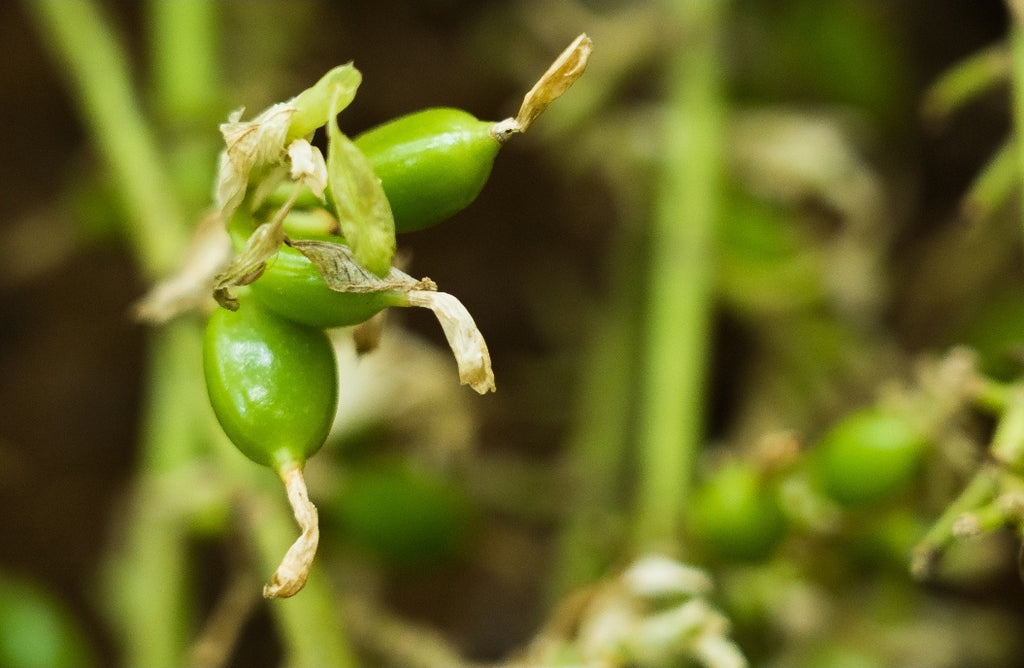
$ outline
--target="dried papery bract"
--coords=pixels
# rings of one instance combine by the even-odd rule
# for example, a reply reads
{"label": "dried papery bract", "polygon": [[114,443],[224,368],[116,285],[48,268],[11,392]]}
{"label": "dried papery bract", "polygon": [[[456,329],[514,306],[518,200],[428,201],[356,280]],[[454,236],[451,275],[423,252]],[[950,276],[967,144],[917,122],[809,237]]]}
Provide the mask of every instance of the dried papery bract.
{"label": "dried papery bract", "polygon": [[434,313],[441,325],[458,365],[461,384],[469,385],[480,394],[495,391],[495,385],[489,352],[483,337],[465,306],[455,297],[447,293],[437,291],[437,286],[428,278],[417,280],[394,267],[382,278],[371,273],[356,261],[351,250],[342,244],[320,241],[293,241],[289,244],[304,254],[317,268],[329,288],[337,292],[356,292],[365,293],[397,290],[405,293],[408,306],[428,308]]}
{"label": "dried papery bract", "polygon": [[495,391],[495,383],[488,349],[481,333],[464,305],[456,298],[448,293],[425,290],[413,290],[407,294],[410,305],[428,308],[433,311],[441,325],[458,366],[461,383],[470,385],[479,395]]}
{"label": "dried papery bract", "polygon": [[268,260],[278,251],[285,240],[284,222],[302,191],[303,186],[307,187],[317,196],[322,198],[327,185],[327,168],[322,153],[305,139],[297,139],[290,144],[288,150],[291,177],[294,181],[292,193],[275,214],[271,220],[258,226],[249,237],[244,247],[225,270],[215,277],[213,285],[214,297],[220,305],[231,310],[236,309],[238,305],[231,291],[235,287],[247,285],[261,276]]}
{"label": "dried papery bract", "polygon": [[288,598],[299,592],[305,584],[317,551],[319,538],[318,515],[316,508],[309,499],[301,465],[296,464],[280,471],[280,476],[285,485],[288,497],[295,519],[301,530],[300,535],[286,553],[269,583],[264,586],[263,592],[264,598]]}
{"label": "dried papery bract", "polygon": [[592,49],[592,41],[585,33],[578,36],[559,56],[525,96],[516,117],[507,119],[496,124],[491,132],[500,141],[504,142],[513,134],[525,132],[535,119],[541,115],[551,103],[563,94],[585,71]]}
{"label": "dried papery bract", "polygon": [[210,287],[215,277],[229,264],[232,250],[230,239],[218,214],[211,210],[201,219],[185,252],[182,263],[174,274],[156,284],[134,307],[134,317],[139,321],[154,324],[162,324],[186,312],[213,302],[210,298]]}
{"label": "dried papery bract", "polygon": [[215,192],[216,204],[224,220],[228,220],[236,207],[242,202],[250,186],[258,188],[266,175],[283,176],[274,168],[282,164],[292,141],[302,138],[326,123],[330,113],[337,114],[351,102],[361,81],[361,75],[350,63],[332,69],[313,86],[286,102],[275,104],[250,121],[241,121],[242,109],[236,110],[220,128],[226,147],[221,154]]}

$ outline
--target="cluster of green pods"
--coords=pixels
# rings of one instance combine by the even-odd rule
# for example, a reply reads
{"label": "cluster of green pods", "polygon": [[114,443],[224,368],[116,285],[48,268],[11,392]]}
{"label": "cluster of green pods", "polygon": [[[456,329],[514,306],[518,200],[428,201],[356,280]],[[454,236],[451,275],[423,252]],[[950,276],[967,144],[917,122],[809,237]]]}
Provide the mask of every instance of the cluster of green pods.
{"label": "cluster of green pods", "polygon": [[[324,444],[336,414],[339,385],[334,349],[326,329],[360,324],[390,306],[413,306],[423,290],[397,281],[410,278],[394,270],[387,272],[394,246],[388,207],[397,233],[420,230],[443,221],[469,205],[483,189],[504,139],[523,130],[583,72],[591,44],[584,34],[566,50],[525,97],[518,117],[497,123],[482,121],[464,111],[447,107],[422,110],[387,122],[348,141],[335,124],[342,94],[350,101],[361,76],[350,65],[337,68],[297,98],[288,130],[292,148],[306,141],[301,157],[292,159],[291,168],[302,165],[296,180],[318,179],[314,150],[305,138],[329,100],[327,180],[311,190],[338,189],[329,197],[302,198],[293,186],[283,201],[263,200],[274,213],[252,211],[245,179],[272,171],[254,159],[255,151],[239,148],[279,117],[266,113],[247,125],[233,122],[222,166],[217,195],[222,215],[229,216],[228,230],[242,260],[215,281],[215,295],[225,308],[217,309],[207,321],[203,350],[204,373],[211,406],[226,435],[246,457],[279,472],[304,535],[294,544],[264,594],[269,597],[290,596],[302,588],[318,539],[316,509],[308,502],[301,466]],[[288,226],[290,213],[331,219],[352,238],[351,258],[361,257],[357,236],[370,229],[371,247],[391,248],[381,263],[356,263],[354,271],[370,268],[368,285],[328,281],[324,262],[309,259],[313,246],[332,259],[350,251],[343,238],[322,230]],[[344,212],[333,209],[364,199],[371,204]],[[337,155],[350,162],[331,162]],[[351,174],[352,180],[330,179]]]}
{"label": "cluster of green pods", "polygon": [[[204,364],[208,391],[216,416],[232,442],[250,459],[279,470],[284,465],[301,464],[321,446],[334,415],[338,384],[333,353],[323,329],[360,324],[387,307],[407,305],[403,291],[341,292],[331,289],[313,262],[297,250],[284,244],[241,298],[237,312],[219,308],[209,320],[205,337]],[[501,144],[490,132],[495,123],[480,121],[467,112],[450,108],[434,108],[406,115],[358,135],[354,142],[365,153],[382,184],[400,232],[426,228],[448,218],[474,201],[486,182]],[[306,235],[319,240],[343,244],[342,238]]]}

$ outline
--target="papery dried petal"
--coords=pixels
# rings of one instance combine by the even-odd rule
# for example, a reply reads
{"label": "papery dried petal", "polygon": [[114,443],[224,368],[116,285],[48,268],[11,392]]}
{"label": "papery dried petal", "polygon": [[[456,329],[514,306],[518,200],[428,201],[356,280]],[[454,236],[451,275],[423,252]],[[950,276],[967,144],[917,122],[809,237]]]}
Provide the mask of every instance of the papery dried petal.
{"label": "papery dried petal", "polygon": [[182,264],[175,273],[156,284],[134,307],[134,316],[137,320],[154,324],[160,324],[208,302],[214,278],[229,264],[231,256],[231,242],[220,218],[215,212],[209,212],[199,223],[184,255]]}
{"label": "papery dried petal", "polygon": [[303,182],[318,197],[323,199],[328,177],[326,164],[323,154],[306,139],[297,139],[288,146],[288,154],[290,162],[290,170],[289,175],[292,180]]}
{"label": "papery dried petal", "polygon": [[414,290],[407,293],[410,305],[431,309],[439,320],[450,347],[457,361],[461,383],[470,385],[479,395],[495,391],[495,384],[489,352],[483,337],[465,306],[455,297],[447,293],[424,290]]}
{"label": "papery dried petal", "polygon": [[220,129],[225,142],[225,148],[220,157],[218,175],[215,187],[215,203],[226,221],[244,197],[251,173],[281,161],[285,153],[285,142],[294,108],[286,103],[279,103],[272,106],[251,121],[239,121],[240,112],[232,113],[228,122],[221,124]]}

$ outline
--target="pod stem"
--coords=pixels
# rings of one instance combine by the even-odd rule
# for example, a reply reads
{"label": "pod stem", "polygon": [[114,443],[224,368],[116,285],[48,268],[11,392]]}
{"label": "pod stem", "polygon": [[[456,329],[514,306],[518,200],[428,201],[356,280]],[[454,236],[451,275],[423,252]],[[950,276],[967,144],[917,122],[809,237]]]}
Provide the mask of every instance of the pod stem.
{"label": "pod stem", "polygon": [[288,550],[268,584],[264,586],[263,595],[267,599],[291,597],[300,591],[306,582],[317,550],[319,539],[318,514],[316,508],[309,499],[301,465],[294,464],[281,468],[279,474],[285,486],[287,494],[295,519],[301,530],[301,534]]}

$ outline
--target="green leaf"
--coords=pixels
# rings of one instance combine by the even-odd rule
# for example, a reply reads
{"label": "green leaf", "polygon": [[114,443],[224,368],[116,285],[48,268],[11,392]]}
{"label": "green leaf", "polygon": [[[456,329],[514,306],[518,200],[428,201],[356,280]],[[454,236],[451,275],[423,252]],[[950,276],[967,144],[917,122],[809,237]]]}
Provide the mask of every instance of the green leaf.
{"label": "green leaf", "polygon": [[336,116],[332,115],[327,125],[328,137],[328,151],[327,160],[329,185],[343,235],[351,248],[356,261],[371,272],[379,276],[385,276],[391,267],[396,247],[394,220],[390,206],[380,181],[375,174],[367,158],[346,135],[341,132],[337,124]]}
{"label": "green leaf", "polygon": [[288,132],[288,139],[294,139],[306,136],[327,123],[329,119],[334,117],[351,103],[361,82],[361,74],[350,62],[331,69],[318,82],[295,97],[288,104],[295,109]]}

